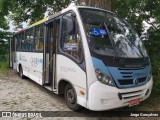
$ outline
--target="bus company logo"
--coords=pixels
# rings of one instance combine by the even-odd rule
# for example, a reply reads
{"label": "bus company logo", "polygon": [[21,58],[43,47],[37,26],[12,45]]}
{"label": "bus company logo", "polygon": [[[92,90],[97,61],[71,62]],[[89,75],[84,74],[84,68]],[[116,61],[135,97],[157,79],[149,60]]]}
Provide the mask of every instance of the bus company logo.
{"label": "bus company logo", "polygon": [[19,60],[27,62],[27,58],[24,56],[20,54],[19,56]]}
{"label": "bus company logo", "polygon": [[76,72],[76,70],[77,69],[68,67],[60,66],[60,67],[60,71],[67,72]]}
{"label": "bus company logo", "polygon": [[39,58],[35,58],[31,57],[30,62],[32,65],[33,66],[37,66],[39,63]]}
{"label": "bus company logo", "polygon": [[138,79],[134,79],[134,84],[136,84],[136,86],[139,82],[139,80]]}

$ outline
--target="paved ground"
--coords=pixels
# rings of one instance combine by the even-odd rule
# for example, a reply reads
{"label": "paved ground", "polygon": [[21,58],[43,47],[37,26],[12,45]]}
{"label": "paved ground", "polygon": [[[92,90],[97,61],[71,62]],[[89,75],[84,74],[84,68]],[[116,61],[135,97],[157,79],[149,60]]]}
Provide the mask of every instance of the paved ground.
{"label": "paved ground", "polygon": [[[60,119],[75,120],[79,119],[84,120],[96,119],[97,120],[106,119],[110,120],[111,118],[95,118],[87,117],[86,115],[95,114],[100,115],[103,113],[99,112],[92,112],[86,109],[82,109],[82,110],[78,112],[74,112],[69,109],[66,105],[63,96],[59,96],[42,87],[31,80],[30,79],[22,80],[19,76],[15,71],[10,70],[8,73],[0,73],[0,111],[71,111],[72,112],[68,114],[73,114],[79,116],[83,116],[86,112],[85,116],[83,117],[57,117],[53,119]],[[160,100],[151,97],[146,101],[137,106],[129,108],[127,107],[114,110],[113,109],[113,113],[116,111],[139,111],[137,110],[144,111],[160,111]],[[12,120],[12,119],[19,120],[32,120],[36,119],[37,120],[42,119],[51,120],[54,118],[10,118]],[[120,118],[112,118],[114,120],[135,120],[135,118],[134,117],[130,118],[122,118],[118,117]],[[144,118],[140,117],[142,118],[136,118],[136,119],[140,119],[145,120],[150,118]],[[69,113],[64,113],[62,112],[62,114],[66,114],[66,116],[71,116],[67,114]],[[154,120],[158,120],[158,118],[151,118]],[[104,111],[103,114],[107,113],[109,111]],[[6,118],[0,118],[0,119],[5,120]],[[8,117],[7,120],[9,120],[9,118]]]}

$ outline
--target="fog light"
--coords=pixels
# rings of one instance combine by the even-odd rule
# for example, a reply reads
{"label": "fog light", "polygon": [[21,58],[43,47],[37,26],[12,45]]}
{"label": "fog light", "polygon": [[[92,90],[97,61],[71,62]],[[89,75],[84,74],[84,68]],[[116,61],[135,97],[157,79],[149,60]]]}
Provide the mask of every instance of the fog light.
{"label": "fog light", "polygon": [[148,88],[145,94],[146,95],[148,95],[149,91],[149,90]]}
{"label": "fog light", "polygon": [[122,96],[121,93],[118,93],[118,96],[120,100],[122,100]]}

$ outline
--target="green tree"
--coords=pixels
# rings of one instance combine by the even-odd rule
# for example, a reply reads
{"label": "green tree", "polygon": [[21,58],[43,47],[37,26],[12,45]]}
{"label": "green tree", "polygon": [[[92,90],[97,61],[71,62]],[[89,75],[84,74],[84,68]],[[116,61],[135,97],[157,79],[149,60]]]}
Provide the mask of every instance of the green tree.
{"label": "green tree", "polygon": [[73,0],[8,0],[9,2],[8,7],[7,5],[8,10],[12,12],[12,14],[10,16],[13,21],[14,19],[15,25],[20,25],[22,22],[30,20],[30,24],[35,22],[39,20],[44,18],[44,15],[47,10],[49,15],[53,14],[58,11],[59,11],[63,8],[67,7],[71,2]]}
{"label": "green tree", "polygon": [[0,0],[0,22],[1,20],[0,25],[0,29],[1,27],[0,34],[0,61],[6,61],[7,59],[8,49],[8,45],[6,40],[7,40],[9,35],[11,35],[11,34],[10,32],[6,32],[4,31],[9,29],[8,23],[5,17],[5,16],[9,14],[9,12],[6,8],[5,6],[7,6],[8,2],[4,0]]}
{"label": "green tree", "polygon": [[7,16],[9,12],[8,11],[4,6],[7,6],[7,2],[4,0],[0,0],[0,22],[1,20],[0,24],[0,28],[2,28],[6,30],[7,29],[9,29],[8,24],[5,18],[6,14]]}

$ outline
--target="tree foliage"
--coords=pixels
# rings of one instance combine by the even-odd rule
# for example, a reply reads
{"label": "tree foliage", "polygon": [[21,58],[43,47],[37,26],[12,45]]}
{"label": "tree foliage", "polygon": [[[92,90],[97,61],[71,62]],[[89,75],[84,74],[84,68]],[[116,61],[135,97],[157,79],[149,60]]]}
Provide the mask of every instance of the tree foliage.
{"label": "tree foliage", "polygon": [[9,35],[11,35],[11,33],[9,32],[4,31],[8,29],[9,29],[8,23],[5,17],[6,16],[9,14],[8,8],[7,10],[5,6],[9,5],[8,4],[8,1],[4,0],[0,0],[0,22],[1,20],[0,25],[1,30],[0,31],[0,61],[6,61],[7,59],[8,49],[8,45],[6,40],[7,40]]}
{"label": "tree foliage", "polygon": [[1,20],[0,24],[0,28],[2,28],[6,30],[6,29],[10,29],[9,28],[8,24],[5,18],[6,15],[8,15],[8,10],[3,6],[7,6],[7,1],[3,0],[0,0],[0,22]]}
{"label": "tree foliage", "polygon": [[63,8],[67,7],[72,0],[8,0],[9,2],[8,10],[12,12],[12,15],[10,15],[11,19],[14,20],[15,24],[20,24],[25,21],[28,22],[26,21],[30,20],[30,24],[44,18],[44,15],[47,10],[49,15],[53,14],[58,11],[59,11]]}
{"label": "tree foliage", "polygon": [[8,40],[9,36],[13,34],[12,33],[4,31],[0,31],[0,61],[6,61],[7,60],[7,56],[9,51]]}
{"label": "tree foliage", "polygon": [[[143,28],[143,23],[144,21],[150,25],[151,25],[151,29],[159,29],[160,25],[160,17],[159,13],[160,11],[159,4],[160,6],[160,1],[158,0],[150,1],[152,0],[123,0],[123,3],[121,0],[117,0],[116,3],[116,12],[127,19],[131,23],[132,23],[140,35],[142,35],[141,34],[145,28]],[[151,19],[154,19],[154,21],[151,21]]]}

